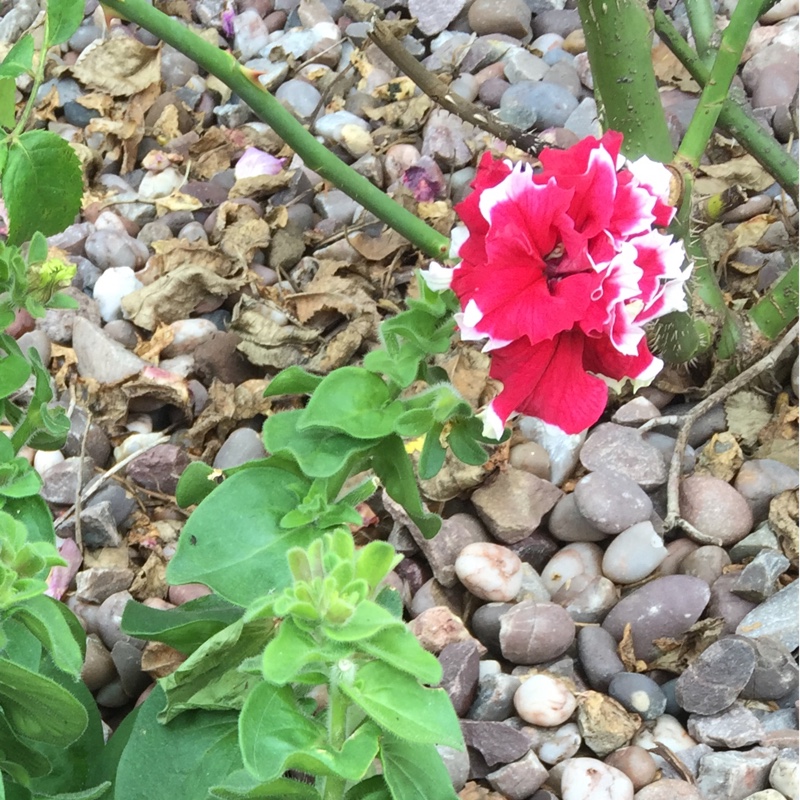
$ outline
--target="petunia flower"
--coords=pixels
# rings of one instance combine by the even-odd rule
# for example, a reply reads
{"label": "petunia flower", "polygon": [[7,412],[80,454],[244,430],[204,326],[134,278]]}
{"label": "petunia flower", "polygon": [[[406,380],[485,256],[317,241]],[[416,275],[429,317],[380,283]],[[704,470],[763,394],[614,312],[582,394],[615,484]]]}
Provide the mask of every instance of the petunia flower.
{"label": "petunia flower", "polygon": [[600,141],[591,136],[565,151],[545,150],[540,155],[542,169],[535,172],[529,164],[495,160],[487,153],[481,160],[471,194],[455,208],[466,228],[453,235],[452,255],[462,260],[452,271],[434,264],[425,279],[438,290],[448,284],[460,299],[461,311],[455,318],[464,340],[487,340],[483,350],[491,352],[490,376],[503,383],[503,389],[483,414],[485,434],[499,438],[507,419],[515,412],[535,416],[569,434],[578,433],[596,422],[605,410],[608,385],[619,387],[628,378],[637,386],[651,382],[663,365],[648,349],[643,325],[662,315],[686,308],[685,283],[689,275],[682,244],[656,229],[669,224],[676,210],[667,204],[670,174],[666,167],[645,158],[629,163],[619,156],[622,134],[607,132]]}

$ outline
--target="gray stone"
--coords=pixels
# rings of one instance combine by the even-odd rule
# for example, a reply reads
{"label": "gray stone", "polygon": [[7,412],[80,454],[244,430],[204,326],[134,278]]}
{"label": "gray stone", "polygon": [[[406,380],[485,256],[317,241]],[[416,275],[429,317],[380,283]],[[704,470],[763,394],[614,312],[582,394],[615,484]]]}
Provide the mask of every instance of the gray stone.
{"label": "gray stone", "polygon": [[431,157],[444,168],[450,169],[464,167],[472,161],[474,133],[469,126],[456,116],[442,109],[434,109],[429,116],[423,130],[423,141],[422,154]]}
{"label": "gray stone", "polygon": [[577,637],[578,654],[581,666],[592,688],[601,692],[607,692],[610,682],[615,675],[624,671],[625,667],[618,654],[616,641],[612,635],[602,627],[586,626],[579,629]]}
{"label": "gray stone", "polygon": [[88,434],[86,430],[87,416],[86,411],[79,406],[75,406],[70,416],[70,429],[62,451],[65,456],[71,457],[80,456],[82,452],[93,459],[96,466],[101,467],[105,466],[111,453],[111,443],[106,434],[99,425],[93,422],[89,424]]}
{"label": "gray stone", "polygon": [[105,647],[97,634],[91,633],[86,636],[86,653],[80,677],[90,691],[95,692],[112,681],[116,675],[116,670],[110,653]]}
{"label": "gray stone", "polygon": [[720,576],[711,587],[711,595],[706,614],[710,618],[718,618],[724,620],[723,633],[734,633],[738,625],[747,614],[755,608],[756,604],[738,597],[732,591],[739,576],[735,573],[727,573]]}
{"label": "gray stone", "polygon": [[789,560],[780,551],[765,549],[760,552],[745,568],[739,575],[735,584],[732,589],[733,593],[747,600],[757,603],[762,602],[774,594],[779,588],[778,579],[790,566]]}
{"label": "gray stone", "polygon": [[[545,80],[539,83],[529,84],[517,84],[529,86],[527,91],[517,99],[528,104],[535,117],[535,129],[542,130],[552,127],[562,127],[571,114],[578,106],[578,101],[570,91],[562,86]],[[501,103],[501,117],[503,117],[503,103]],[[508,91],[503,99],[505,101]]]}
{"label": "gray stone", "polygon": [[92,476],[94,467],[94,463],[91,458],[71,457],[51,467],[44,473],[41,495],[47,502],[59,505],[70,505],[76,502],[79,493]]}
{"label": "gray stone", "polygon": [[780,550],[778,539],[767,522],[764,522],[754,531],[732,547],[729,550],[731,561],[735,563],[740,563],[753,558],[764,549]]}
{"label": "gray stone", "polygon": [[740,694],[741,698],[765,701],[778,700],[791,691],[798,684],[798,665],[792,654],[784,644],[770,636],[762,636],[752,639],[745,639],[754,649],[756,656],[755,668],[752,676]]}
{"label": "gray stone", "polygon": [[786,648],[792,651],[796,650],[800,644],[797,624],[798,614],[800,610],[798,591],[800,584],[795,580],[762,603],[746,615],[737,626],[736,633],[751,638],[757,638],[763,636],[772,636],[782,642]]}
{"label": "gray stone", "polygon": [[462,717],[467,713],[474,700],[478,685],[480,655],[476,643],[472,640],[447,644],[441,651],[438,656],[442,669],[443,676],[440,686],[445,689],[458,716]]}
{"label": "gray stone", "polygon": [[568,119],[577,109],[579,104],[576,100],[581,97],[582,89],[582,85],[573,64],[565,60],[561,60],[552,65],[543,79],[543,82],[547,84],[553,84],[568,92],[576,101],[571,111],[564,117],[562,125],[565,126]]}
{"label": "gray stone", "polygon": [[689,716],[687,727],[688,733],[699,742],[718,748],[737,749],[758,743],[764,733],[762,726],[756,716],[742,704],[736,703],[728,709],[719,713],[707,716],[694,714]]}
{"label": "gray stone", "polygon": [[[752,530],[753,522],[752,513],[744,497],[725,481],[712,475],[696,474],[683,479],[680,488],[680,513],[683,518],[709,539],[722,546],[729,546],[741,540]],[[704,545],[712,542],[704,540]]]}
{"label": "gray stone", "polygon": [[524,756],[530,749],[530,741],[526,735],[503,722],[468,720],[461,720],[461,727],[465,743],[468,747],[478,750],[486,762],[488,766],[493,767],[498,764],[507,764]]}
{"label": "gray stone", "polygon": [[128,589],[133,581],[134,577],[133,571],[129,569],[123,569],[92,567],[78,572],[76,576],[76,596],[86,602],[100,604],[112,594],[116,592]]}
{"label": "gray stone", "polygon": [[555,33],[565,38],[570,32],[581,29],[580,17],[576,9],[565,10],[550,7],[544,10],[540,9],[536,12],[532,22],[532,33],[536,37],[549,33]]}
{"label": "gray stone", "polygon": [[798,470],[774,459],[753,459],[745,462],[740,469],[733,484],[735,489],[743,496],[750,506],[755,523],[759,523],[767,519],[769,512],[769,505],[772,498],[784,491],[798,488]]}
{"label": "gray stone", "polygon": [[473,504],[494,537],[504,543],[510,544],[520,541],[530,535],[540,524],[545,514],[550,511],[563,494],[555,485],[526,471],[510,468],[505,471],[496,473],[496,477],[474,491],[471,498]]}
{"label": "gray stone", "polygon": [[509,603],[489,602],[476,609],[471,618],[470,623],[474,634],[482,644],[496,653],[500,653],[500,617],[514,606]]}
{"label": "gray stone", "polygon": [[418,0],[408,0],[409,13],[418,19],[417,26],[421,32],[427,36],[435,35],[446,29],[451,22],[459,15],[466,5],[466,0]]}
{"label": "gray stone", "polygon": [[[599,121],[599,114],[595,98],[588,97],[581,100],[578,106],[569,116],[564,123],[564,127],[581,138],[592,136],[599,138],[602,132],[602,127]],[[622,407],[617,413],[613,421],[620,424],[630,424],[630,416],[626,411],[621,417]],[[637,413],[641,413],[637,407]]]}
{"label": "gray stone", "polygon": [[699,793],[695,786],[682,779],[661,778],[639,790],[634,796],[634,800],[705,800],[703,796]]}
{"label": "gray stone", "polygon": [[[83,503],[85,509],[105,502],[109,504],[110,510],[115,524],[119,527],[123,526],[137,506],[135,499],[123,486],[113,480],[104,485]],[[87,489],[91,487],[100,478],[96,478],[87,484]]]}
{"label": "gray stone", "polygon": [[480,678],[477,695],[467,714],[467,720],[503,721],[514,714],[513,697],[521,682],[518,677],[502,673],[492,673],[484,675]]}
{"label": "gray stone", "polygon": [[565,542],[595,542],[605,540],[608,535],[594,526],[582,515],[578,509],[574,492],[563,496],[557,503],[548,519],[548,530],[557,540]]}
{"label": "gray stone", "polygon": [[290,112],[303,121],[308,121],[321,101],[321,94],[315,87],[305,81],[297,79],[291,79],[284,82],[275,92],[275,96]]}
{"label": "gray stone", "polygon": [[[654,431],[647,431],[643,436],[644,440],[653,445],[661,452],[666,467],[669,468],[674,451],[676,442],[676,438]],[[689,473],[693,471],[696,463],[696,457],[694,449],[688,444],[684,452],[682,467],[683,473]]]}
{"label": "gray stone", "polygon": [[25,333],[17,339],[17,343],[24,354],[27,354],[30,349],[35,349],[44,365],[48,365],[50,360],[52,349],[51,344],[46,334],[40,330],[33,330]]}
{"label": "gray stone", "polygon": [[123,690],[130,698],[137,698],[141,692],[153,681],[148,675],[142,672],[141,666],[142,662],[142,651],[130,643],[123,641],[117,641],[111,651],[111,656],[117,670]]}
{"label": "gray stone", "polygon": [[551,538],[541,531],[535,531],[530,536],[508,546],[510,550],[516,553],[524,563],[530,564],[539,574],[558,549],[558,545]]}
{"label": "gray stone", "polygon": [[580,452],[581,463],[589,471],[604,469],[623,474],[637,483],[645,490],[653,489],[665,483],[667,478],[667,470],[660,452],[656,447],[643,439],[638,432],[632,429],[612,423],[605,423],[596,427],[587,439]]}
{"label": "gray stone", "polygon": [[574,493],[577,510],[593,527],[607,534],[617,534],[638,523],[648,520],[653,510],[652,501],[635,481],[623,474],[602,469],[590,473],[579,480],[575,487]]}
{"label": "gray stone", "polygon": [[628,711],[639,714],[644,720],[652,720],[662,715],[665,711],[667,699],[658,684],[649,677],[643,674],[624,672],[619,672],[612,679],[608,687],[608,694],[615,699]]}
{"label": "gray stone", "polygon": [[95,700],[99,706],[109,708],[120,708],[131,703],[132,698],[123,690],[120,678],[118,676],[100,689],[95,695]]}
{"label": "gray stone", "polygon": [[566,434],[557,427],[550,425],[535,417],[521,416],[519,420],[519,431],[528,440],[540,444],[547,452],[550,459],[550,466],[551,470],[550,481],[559,487],[572,473],[578,462],[579,453],[586,439],[586,431],[576,434]]}
{"label": "gray stone", "polygon": [[731,564],[731,560],[726,550],[716,545],[707,545],[698,548],[685,556],[679,566],[677,573],[697,577],[703,580],[711,587],[723,573],[724,569]]}
{"label": "gray stone", "polygon": [[536,603],[526,600],[515,605],[500,617],[500,631],[499,638],[501,651],[505,658],[515,664],[540,664],[556,658],[566,652],[574,640],[575,634],[574,622],[566,611],[560,606],[553,603]]}
{"label": "gray stone", "polygon": [[537,112],[531,101],[531,91],[540,84],[529,81],[521,81],[510,86],[502,95],[499,108],[499,116],[505,122],[524,131],[532,129],[538,120]]}
{"label": "gray stone", "polygon": [[76,355],[79,374],[85,378],[91,378],[102,384],[118,383],[136,375],[148,364],[130,352],[122,345],[110,338],[97,326],[88,320],[78,316],[74,322],[74,329],[72,343]]}
{"label": "gray stone", "polygon": [[676,686],[676,698],[681,707],[689,712],[706,715],[716,714],[731,706],[752,677],[756,663],[756,656],[753,648],[737,637],[729,637],[715,642],[700,654],[679,677]]}
{"label": "gray stone", "polygon": [[531,31],[531,11],[523,0],[474,0],[469,9],[468,18],[470,26],[475,33],[479,35],[494,33],[502,33],[520,39],[530,37]]}
{"label": "gray stone", "polygon": [[502,58],[504,74],[510,84],[517,84],[524,81],[533,82],[541,81],[549,69],[548,65],[539,57],[522,47],[511,47]]}
{"label": "gray stone", "polygon": [[798,773],[800,769],[798,765],[797,751],[793,749],[782,750],[770,770],[769,778],[770,786],[790,798],[797,798],[800,793],[800,783]]}
{"label": "gray stone", "polygon": [[563,607],[575,623],[586,624],[599,624],[619,600],[619,593],[614,583],[608,577],[595,575],[581,574],[568,581],[558,589],[552,597],[552,601]]}
{"label": "gray stone", "polygon": [[74,347],[73,337],[76,320],[80,320],[87,325],[93,324],[100,325],[101,319],[98,305],[92,298],[73,286],[70,286],[60,292],[77,301],[78,309],[64,309],[54,308],[48,309],[44,317],[36,320],[36,329],[40,330],[45,333],[50,341],[67,346],[72,342]]}
{"label": "gray stone", "polygon": [[214,469],[227,469],[241,465],[250,461],[265,458],[266,454],[262,439],[259,433],[251,428],[244,427],[234,430],[226,439],[216,456],[213,463]]}
{"label": "gray stone", "polygon": [[764,747],[755,747],[746,752],[734,751],[707,753],[700,761],[697,779],[697,788],[705,800],[743,800],[755,792],[767,788],[769,772],[778,755],[778,748]]}
{"label": "gray stone", "polygon": [[653,641],[665,637],[673,638],[681,636],[699,619],[709,600],[710,590],[706,583],[698,578],[676,575],[668,575],[651,581],[623,598],[609,613],[603,622],[603,627],[611,633],[619,642],[622,638],[625,626],[630,623],[636,657],[647,661],[652,659],[660,653]]}
{"label": "gray stone", "polygon": [[177,445],[169,444],[161,444],[151,448],[130,462],[126,468],[126,475],[137,484],[151,490],[168,495],[173,495],[182,472],[189,465],[189,458],[184,449]]}
{"label": "gray stone", "polygon": [[123,633],[120,627],[121,619],[125,606],[134,599],[128,591],[120,591],[109,596],[99,607],[95,619],[96,630],[106,648],[113,650],[114,645],[119,641],[129,642],[142,650],[147,642]]}
{"label": "gray stone", "polygon": [[455,792],[460,792],[468,780],[470,767],[469,758],[466,748],[462,750],[453,748],[445,745],[437,745],[436,748],[446,768]]}
{"label": "gray stone", "polygon": [[143,267],[149,255],[147,246],[122,230],[109,227],[97,230],[88,236],[85,245],[85,253],[87,258],[97,267],[102,270],[114,267],[128,267],[135,270]]}
{"label": "gray stone", "polygon": [[101,502],[86,508],[82,509],[80,515],[82,540],[86,547],[92,549],[107,547],[118,547],[122,541],[116,526],[109,502]]}
{"label": "gray stone", "polygon": [[488,774],[486,778],[494,790],[509,800],[525,800],[543,784],[548,776],[548,771],[542,764],[534,752],[530,750],[521,760],[506,765],[495,771]]}

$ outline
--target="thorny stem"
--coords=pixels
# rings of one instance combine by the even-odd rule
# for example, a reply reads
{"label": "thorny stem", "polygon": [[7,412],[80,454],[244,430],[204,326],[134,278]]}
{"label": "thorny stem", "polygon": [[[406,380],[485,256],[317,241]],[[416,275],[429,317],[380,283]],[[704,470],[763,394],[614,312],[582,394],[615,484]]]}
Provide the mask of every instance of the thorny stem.
{"label": "thorny stem", "polygon": [[123,17],[139,25],[194,60],[203,68],[226,84],[289,144],[304,162],[307,167],[335,185],[428,255],[434,257],[445,257],[449,249],[449,240],[399,204],[339,159],[317,140],[268,92],[258,83],[256,74],[243,68],[232,55],[209,43],[180,23],[147,4],[146,0],[103,0],[103,5]]}
{"label": "thorny stem", "polygon": [[679,430],[670,464],[667,486],[667,513],[664,524],[665,532],[680,526],[693,539],[702,544],[719,545],[723,542],[716,537],[698,530],[680,516],[679,490],[683,459],[692,425],[708,411],[721,403],[760,374],[771,368],[785,351],[796,342],[800,326],[796,323],[792,328],[770,352],[719,389],[700,402],[686,415],[655,418],[646,423],[638,430],[643,433],[653,428],[668,425],[679,425]]}
{"label": "thorny stem", "polygon": [[694,172],[697,168],[710,139],[729,91],[731,82],[738,69],[740,59],[750,33],[760,13],[760,3],[751,2],[741,2],[736,5],[729,24],[723,32],[718,51],[704,87],[697,107],[676,155],[675,164],[683,170]]}
{"label": "thorny stem", "polygon": [[[737,140],[777,181],[784,190],[793,198],[798,197],[798,164],[757,122],[748,115],[742,105],[729,97],[723,102],[718,121],[720,127]],[[694,80],[702,87],[706,85],[709,75],[709,71],[676,29],[673,23],[662,10],[657,8],[654,13],[655,29],[661,39],[689,72]]]}
{"label": "thorny stem", "polygon": [[710,0],[687,0],[686,7],[688,17],[700,61],[707,67],[710,67],[714,60],[714,51],[710,41],[715,31],[715,14]]}

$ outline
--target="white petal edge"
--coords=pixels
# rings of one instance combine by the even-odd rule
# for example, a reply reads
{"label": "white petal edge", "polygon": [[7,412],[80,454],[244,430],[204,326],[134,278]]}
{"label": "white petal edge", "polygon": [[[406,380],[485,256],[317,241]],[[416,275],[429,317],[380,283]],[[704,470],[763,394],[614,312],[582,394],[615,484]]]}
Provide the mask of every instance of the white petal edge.
{"label": "white petal edge", "polygon": [[490,404],[485,410],[476,415],[483,421],[483,436],[498,440],[502,437],[505,427],[503,422],[494,410]]}
{"label": "white petal edge", "polygon": [[453,278],[454,268],[448,268],[432,260],[427,270],[421,270],[420,274],[428,287],[434,291],[441,292],[450,288]]}

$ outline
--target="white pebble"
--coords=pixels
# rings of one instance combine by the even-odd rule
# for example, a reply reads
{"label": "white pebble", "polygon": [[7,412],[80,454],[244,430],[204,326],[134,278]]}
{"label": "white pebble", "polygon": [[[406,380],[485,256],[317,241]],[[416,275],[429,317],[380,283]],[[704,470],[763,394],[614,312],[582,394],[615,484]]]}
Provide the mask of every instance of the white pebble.
{"label": "white pebble", "polygon": [[485,542],[476,542],[466,546],[455,560],[455,571],[462,584],[475,596],[489,601],[508,602],[514,599],[520,590],[522,581],[522,563],[519,557],[507,547]]}
{"label": "white pebble", "polygon": [[174,168],[170,167],[159,172],[149,172],[143,177],[138,190],[140,200],[145,201],[168,196],[175,190],[181,187],[184,182],[184,176]]}
{"label": "white pebble", "polygon": [[685,729],[676,718],[670,715],[664,714],[656,719],[650,730],[645,728],[636,735],[631,743],[649,750],[653,749],[658,743],[663,744],[675,753],[688,749],[697,745],[696,741],[687,733]]}
{"label": "white pebble", "polygon": [[554,765],[575,755],[582,743],[582,739],[577,723],[567,723],[552,732],[547,732],[547,736],[538,748],[534,748],[540,760],[544,763]]}
{"label": "white pebble", "polygon": [[635,583],[651,574],[662,562],[668,554],[666,547],[650,521],[643,521],[632,526],[618,535],[607,548],[602,561],[602,571],[607,578],[619,584]]}
{"label": "white pebble", "polygon": [[200,318],[176,320],[169,326],[173,336],[172,341],[162,352],[163,358],[169,358],[191,352],[199,345],[219,331],[216,326],[211,320]]}
{"label": "white pebble", "polygon": [[547,674],[536,674],[525,680],[514,694],[514,705],[518,715],[525,721],[537,726],[552,727],[561,725],[569,719],[577,707],[576,698],[563,682]]}
{"label": "white pebble", "polygon": [[98,278],[93,289],[94,297],[98,304],[101,317],[105,323],[122,318],[123,314],[121,302],[124,297],[141,288],[143,284],[135,275],[134,271],[129,266],[107,268]]}
{"label": "white pebble", "polygon": [[36,450],[33,457],[33,465],[35,470],[42,476],[49,469],[65,460],[64,455],[59,451],[50,451]]}
{"label": "white pebble", "polygon": [[561,800],[633,800],[634,788],[630,778],[620,770],[601,761],[591,758],[574,758],[566,762],[561,777]]}
{"label": "white pebble", "polygon": [[601,576],[602,550],[595,544],[591,542],[577,542],[564,547],[553,556],[541,573],[541,577],[552,597],[561,587],[579,575],[587,575],[591,577]]}
{"label": "white pebble", "polygon": [[154,432],[150,433],[140,433],[134,434],[126,438],[123,443],[114,448],[114,454],[115,462],[118,462],[131,455],[150,446],[155,441],[164,435],[159,432]]}

